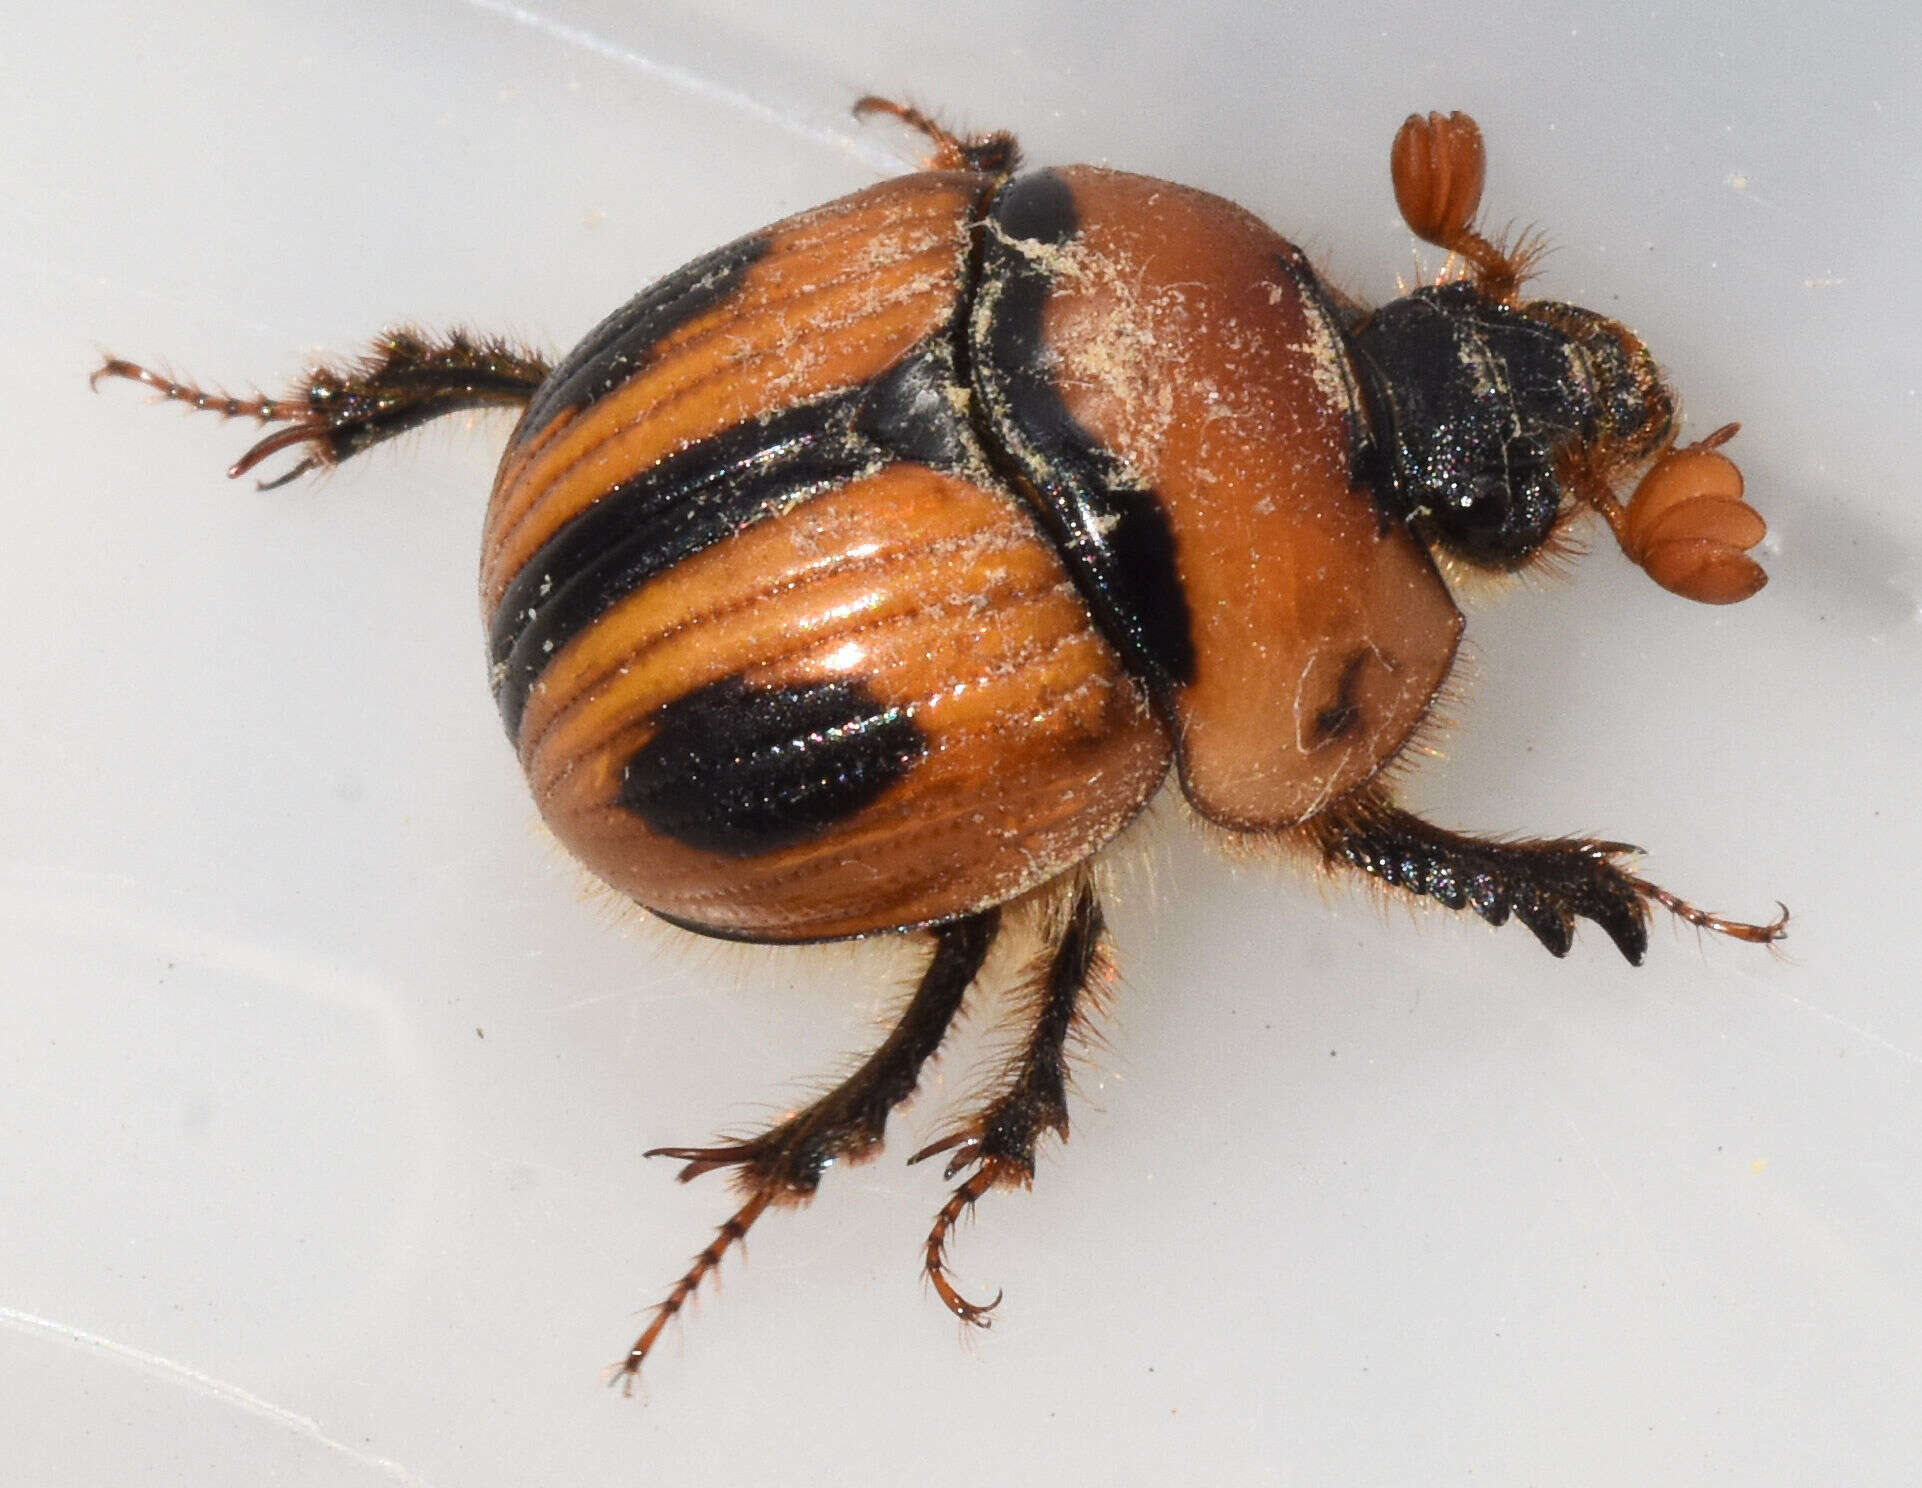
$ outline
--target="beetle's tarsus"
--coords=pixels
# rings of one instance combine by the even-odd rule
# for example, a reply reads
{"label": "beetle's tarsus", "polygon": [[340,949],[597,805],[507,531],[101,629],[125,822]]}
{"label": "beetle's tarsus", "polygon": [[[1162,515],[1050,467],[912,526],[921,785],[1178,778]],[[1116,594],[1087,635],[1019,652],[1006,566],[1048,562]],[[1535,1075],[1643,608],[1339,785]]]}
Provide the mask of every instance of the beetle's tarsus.
{"label": "beetle's tarsus", "polygon": [[314,469],[336,465],[362,451],[444,415],[478,408],[523,408],[548,375],[548,360],[501,340],[457,330],[436,336],[404,328],[384,332],[357,364],[313,366],[285,398],[242,397],[171,378],[123,359],[108,356],[90,378],[91,387],[110,377],[142,383],[167,400],[228,418],[251,418],[262,424],[285,424],[256,442],[228,470],[229,477],[241,477],[277,452],[304,447],[304,456],[285,474],[258,483],[261,490],[279,489]]}
{"label": "beetle's tarsus", "polygon": [[715,1170],[732,1167],[744,1202],[671,1290],[617,1369],[617,1377],[630,1381],[668,1322],[770,1204],[802,1205],[812,1197],[826,1168],[836,1161],[857,1161],[879,1149],[889,1113],[912,1095],[922,1068],[937,1050],[999,933],[999,911],[990,910],[935,928],[933,956],[893,1031],[856,1071],[813,1104],[752,1138],[702,1147],[656,1147],[644,1155],[682,1161],[678,1181],[686,1183]]}
{"label": "beetle's tarsus", "polygon": [[314,449],[288,472],[270,481],[257,482],[260,490],[278,489],[310,470],[334,462],[325,441],[329,433],[328,424],[313,415],[304,392],[282,400],[258,393],[244,399],[216,387],[205,387],[176,379],[124,359],[109,356],[89,377],[89,387],[97,391],[102,379],[123,379],[137,382],[157,393],[161,401],[181,403],[196,411],[211,412],[225,419],[248,418],[263,425],[294,421],[257,441],[225,473],[237,479],[280,450],[311,443]]}
{"label": "beetle's tarsus", "polygon": [[[937,1214],[925,1245],[924,1274],[947,1309],[965,1324],[984,1329],[992,1327],[991,1313],[1001,1304],[1004,1294],[1000,1289],[987,1303],[976,1303],[963,1296],[950,1279],[945,1256],[946,1239],[959,1219],[970,1210],[976,1201],[998,1183],[1024,1181],[997,1159],[988,1159],[954,1191]],[[963,1166],[978,1156],[978,1142],[964,1142]],[[955,1171],[951,1164],[949,1176]]]}
{"label": "beetle's tarsus", "polygon": [[971,1166],[975,1170],[960,1182],[937,1213],[924,1248],[924,1272],[943,1304],[964,1322],[985,1328],[1001,1294],[985,1305],[965,1298],[949,1279],[945,1249],[954,1225],[992,1188],[1031,1185],[1037,1145],[1046,1132],[1067,1137],[1067,1041],[1084,1015],[1084,1001],[1105,970],[1105,922],[1093,889],[1084,877],[1077,883],[1064,918],[1031,975],[1033,1020],[1026,1044],[1010,1065],[999,1093],[947,1135],[915,1152],[912,1164],[947,1152],[944,1181],[951,1181]]}
{"label": "beetle's tarsus", "polygon": [[1019,166],[1021,156],[1018,144],[1011,132],[999,131],[963,136],[951,132],[919,108],[875,95],[865,95],[854,104],[852,111],[858,119],[875,114],[889,115],[924,136],[934,147],[925,163],[931,170],[971,170],[996,175],[1011,175]]}
{"label": "beetle's tarsus", "polygon": [[619,1382],[624,1394],[631,1395],[633,1382],[646,1358],[671,1319],[678,1314],[696,1292],[704,1279],[717,1269],[728,1250],[743,1245],[747,1233],[776,1196],[772,1187],[764,1187],[751,1194],[743,1205],[720,1226],[707,1246],[700,1252],[663,1301],[652,1308],[652,1316],[623,1359],[609,1369],[609,1384]]}
{"label": "beetle's tarsus", "polygon": [[294,416],[289,404],[257,392],[251,397],[242,398],[217,387],[204,387],[180,380],[123,358],[104,356],[101,364],[89,377],[89,389],[97,392],[102,380],[119,379],[137,382],[157,394],[159,401],[182,403],[197,411],[212,412],[226,419],[250,418],[264,424]]}
{"label": "beetle's tarsus", "polygon": [[1699,908],[1657,885],[1633,875],[1623,875],[1642,898],[1663,908],[1690,925],[1741,941],[1754,944],[1773,944],[1786,938],[1791,915],[1787,906],[1778,900],[1778,915],[1768,923],[1757,923],[1734,920]]}

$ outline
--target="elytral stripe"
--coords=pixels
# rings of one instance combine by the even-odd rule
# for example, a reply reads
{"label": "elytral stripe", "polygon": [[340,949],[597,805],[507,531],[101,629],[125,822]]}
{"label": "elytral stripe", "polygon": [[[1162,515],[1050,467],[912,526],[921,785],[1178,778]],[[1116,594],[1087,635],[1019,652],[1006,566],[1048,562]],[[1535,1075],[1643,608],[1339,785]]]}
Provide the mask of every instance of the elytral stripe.
{"label": "elytral stripe", "polygon": [[[931,657],[940,657],[964,606],[947,603],[933,616],[924,588],[932,567],[959,567],[938,555],[917,551],[884,582],[854,570],[819,575],[761,601],[668,633],[634,636],[634,649],[616,670],[589,681],[574,673],[575,647],[568,650],[542,684],[523,721],[520,743],[528,777],[539,794],[587,760],[630,752],[653,729],[656,711],[686,692],[740,671],[757,685],[783,686],[846,673],[869,674],[894,702],[912,705],[946,686],[949,678],[930,674]],[[1027,563],[1039,546],[1031,543],[1027,553],[985,554],[985,561],[964,560],[977,588],[965,610],[966,624],[986,627],[986,615],[1024,622],[1027,603],[1051,598],[1079,616],[1071,595],[1059,594],[1058,568]],[[624,615],[615,613],[606,621],[628,638]]]}
{"label": "elytral stripe", "polygon": [[496,698],[510,739],[517,740],[529,691],[550,657],[627,593],[703,548],[862,473],[878,460],[875,449],[850,431],[860,392],[855,389],[732,428],[622,483],[554,535],[510,581],[490,625],[490,654]]}
{"label": "elytral stripe", "polygon": [[[966,221],[981,188],[979,182],[942,180],[911,187],[913,177],[766,230],[755,240],[763,250],[737,274],[693,274],[716,255],[672,276],[705,285],[699,305],[685,291],[670,301],[685,317],[633,313],[656,299],[658,287],[645,291],[570,356],[536,401],[498,480],[484,545],[484,591],[491,603],[505,577],[560,524],[622,476],[692,439],[704,438],[734,421],[875,376],[922,336],[946,323],[959,296],[967,246]],[[549,389],[565,391],[566,401],[548,402]]]}
{"label": "elytral stripe", "polygon": [[[1003,897],[1013,883],[1031,881],[1037,862],[1064,866],[1086,854],[1090,839],[1104,841],[1134,812],[1167,765],[1157,732],[1144,728],[1118,743],[1112,730],[1124,719],[1147,718],[1147,701],[1130,678],[1085,676],[1064,691],[1045,694],[1037,706],[1044,716],[1102,714],[1110,728],[1100,739],[1076,731],[1051,748],[1054,762],[1073,759],[1084,789],[1062,789],[1056,771],[1046,767],[1003,779],[993,799],[955,786],[958,782],[1007,765],[1007,734],[990,726],[950,736],[924,727],[931,755],[851,818],[827,833],[755,859],[752,878],[757,901],[793,904],[797,918],[820,916],[822,885],[842,874],[848,862],[885,866],[894,894],[908,919],[928,917],[929,906],[945,896],[958,861],[978,861],[982,847],[1018,833],[1026,847],[1018,857],[999,857],[993,876],[979,883],[981,904]],[[742,884],[730,879],[705,892],[693,880],[677,886],[675,915],[703,925],[728,925]],[[618,788],[617,779],[567,792],[569,812],[594,823],[615,822],[628,810],[605,794]],[[1140,780],[1139,792],[1119,794],[1109,812],[1091,814],[1089,794],[1096,780],[1116,773]],[[850,927],[824,927],[814,934],[846,933]]]}
{"label": "elytral stripe", "polygon": [[[865,657],[883,643],[879,628],[922,607],[915,585],[956,564],[967,564],[982,588],[959,617],[971,632],[982,629],[980,607],[992,591],[997,609],[1011,586],[1011,568],[1027,565],[1036,543],[1020,532],[953,530],[978,512],[960,500],[943,506],[871,499],[878,484],[910,485],[907,466],[888,466],[873,476],[816,496],[781,519],[735,534],[630,594],[553,658],[523,717],[521,745],[532,772],[550,729],[565,730],[567,751],[582,755],[608,746],[612,733],[648,716],[667,698],[745,667],[796,668],[795,676],[815,677],[848,667],[819,665],[819,652],[857,645]],[[605,720],[601,731],[584,731],[576,720],[586,710]],[[850,518],[864,511],[871,519],[866,531],[850,535]]]}
{"label": "elytral stripe", "polygon": [[849,305],[830,298],[813,307],[825,318],[818,339],[798,347],[794,327],[759,319],[747,321],[736,334],[689,350],[643,372],[591,409],[569,418],[565,429],[502,487],[490,516],[483,554],[483,589],[492,596],[558,528],[601,498],[611,486],[689,444],[766,413],[873,379],[908,353],[931,328],[940,328],[946,295],[928,292],[926,275],[917,273],[895,298]]}
{"label": "elytral stripe", "polygon": [[672,330],[729,297],[749,267],[768,252],[769,238],[758,233],[712,251],[654,283],[601,322],[549,375],[525,411],[515,436],[516,445],[547,425],[565,409],[588,405],[630,377]]}
{"label": "elytral stripe", "polygon": [[820,680],[779,687],[753,686],[739,673],[677,698],[660,710],[658,729],[622,766],[619,801],[656,833],[699,849],[734,857],[761,857],[820,837],[869,805],[907,772],[926,749],[926,741],[902,708],[878,701],[860,678]]}

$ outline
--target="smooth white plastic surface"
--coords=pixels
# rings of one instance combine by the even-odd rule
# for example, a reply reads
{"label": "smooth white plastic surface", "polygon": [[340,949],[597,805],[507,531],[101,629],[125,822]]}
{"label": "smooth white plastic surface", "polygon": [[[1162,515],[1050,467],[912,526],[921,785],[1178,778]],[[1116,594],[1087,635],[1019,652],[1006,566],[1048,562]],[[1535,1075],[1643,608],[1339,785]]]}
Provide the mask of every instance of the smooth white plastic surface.
{"label": "smooth white plastic surface", "polygon": [[[598,0],[270,7],[80,4],[17,14],[0,58],[7,642],[0,654],[0,1478],[24,1484],[418,1484],[1909,1483],[1922,1453],[1922,908],[1917,787],[1922,715],[1918,29],[1912,10],[1531,5],[1464,20],[1448,6],[717,4],[699,11]],[[1276,864],[1227,865],[1168,808],[1136,838],[1111,914],[1126,975],[1082,1074],[1073,1142],[1047,1155],[1033,1194],[994,1196],[955,1249],[963,1285],[1008,1296],[991,1334],[964,1338],[917,1278],[940,1175],[901,1163],[974,1080],[958,1048],[875,1166],[831,1175],[811,1211],[769,1216],[625,1402],[596,1381],[730,1202],[716,1178],[683,1189],[641,1150],[747,1124],[812,1088],[863,1043],[913,963],[893,946],[764,953],[694,943],[594,897],[538,830],[486,692],[473,581],[477,524],[506,421],[435,430],[320,482],[264,496],[220,476],[248,435],[85,379],[101,349],[269,388],[397,319],[515,331],[557,352],[643,283],[729,237],[907,166],[913,142],[845,115],[864,90],[909,96],[967,124],[1016,129],[1036,162],[1095,160],[1212,188],[1264,215],[1356,296],[1386,298],[1417,266],[1386,180],[1389,138],[1410,109],[1466,108],[1490,141],[1489,220],[1540,223],[1556,246],[1539,286],[1637,325],[1674,376],[1698,433],[1740,418],[1734,453],[1772,527],[1763,595],[1721,612],[1667,597],[1607,548],[1471,616],[1469,684],[1440,758],[1409,778],[1409,799],[1446,823],[1504,831],[1595,831],[1646,844],[1651,877],[1729,913],[1796,912],[1782,955],[1657,925],[1639,972],[1590,930],[1558,965],[1521,930],[1391,909]]]}

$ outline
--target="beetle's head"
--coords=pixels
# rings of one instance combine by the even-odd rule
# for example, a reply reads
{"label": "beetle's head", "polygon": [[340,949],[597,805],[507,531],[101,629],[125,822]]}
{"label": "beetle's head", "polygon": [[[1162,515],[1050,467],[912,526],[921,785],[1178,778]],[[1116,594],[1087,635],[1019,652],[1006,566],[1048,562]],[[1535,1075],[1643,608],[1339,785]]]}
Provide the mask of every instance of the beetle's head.
{"label": "beetle's head", "polygon": [[1517,568],[1541,549],[1564,512],[1564,472],[1590,465],[1595,452],[1606,449],[1610,464],[1640,459],[1670,438],[1674,400],[1645,348],[1628,329],[1591,311],[1549,300],[1510,305],[1488,298],[1471,282],[1457,281],[1421,289],[1376,311],[1358,326],[1353,338],[1369,393],[1369,410],[1385,466],[1380,497],[1384,510],[1450,556],[1489,569]]}
{"label": "beetle's head", "polygon": [[1594,414],[1586,442],[1607,449],[1613,461],[1630,464],[1654,452],[1668,440],[1674,427],[1676,401],[1643,341],[1629,328],[1594,311],[1563,302],[1540,300],[1523,303],[1519,311],[1569,336],[1571,372],[1582,385]]}
{"label": "beetle's head", "polygon": [[[1543,549],[1566,510],[1581,501],[1601,512],[1627,556],[1671,592],[1706,603],[1734,603],[1760,590],[1767,576],[1747,553],[1766,535],[1766,523],[1742,498],[1742,477],[1720,448],[1738,428],[1731,423],[1684,449],[1674,449],[1675,401],[1642,341],[1620,323],[1575,305],[1519,297],[1540,248],[1539,238],[1498,244],[1474,226],[1487,166],[1480,130],[1468,115],[1431,113],[1406,119],[1391,149],[1391,175],[1401,215],[1417,235],[1450,251],[1464,265],[1464,278],[1424,288],[1363,318],[1351,328],[1369,425],[1368,472],[1382,517],[1403,522],[1444,555],[1492,569],[1515,569]],[[1614,491],[1617,477],[1645,466],[1633,496],[1624,507]]]}

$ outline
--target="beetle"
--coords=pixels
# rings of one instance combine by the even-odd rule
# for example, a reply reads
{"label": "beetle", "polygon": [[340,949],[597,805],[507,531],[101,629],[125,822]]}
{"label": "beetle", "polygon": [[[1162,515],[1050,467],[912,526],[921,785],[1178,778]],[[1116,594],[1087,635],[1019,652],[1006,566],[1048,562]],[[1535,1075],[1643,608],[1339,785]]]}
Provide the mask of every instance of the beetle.
{"label": "beetle", "polygon": [[926,168],[804,212],[700,257],[636,295],[557,363],[493,337],[389,330],[359,363],[314,366],[287,396],[239,398],[108,357],[93,379],[132,378],[170,400],[269,427],[229,473],[293,452],[275,487],[454,411],[518,409],[484,523],[480,582],[493,692],[543,818],[587,868],[658,916],[698,934],[773,944],[910,933],[927,941],[927,963],[895,1027],[851,1076],[748,1140],[653,1150],[682,1162],[681,1180],[731,1170],[742,1201],[661,1302],[613,1375],[630,1384],[663,1329],[770,1205],[807,1202],[830,1165],[872,1157],[976,980],[1012,906],[1036,905],[1041,943],[1027,976],[1026,1035],[986,1099],[912,1160],[943,1154],[951,1190],[925,1242],[924,1272],[954,1315],[985,1327],[993,1306],[963,1296],[946,1264],[952,1226],[992,1188],[1030,1184],[1041,1139],[1068,1135],[1067,1048],[1110,967],[1090,862],[1172,777],[1200,816],[1232,833],[1305,843],[1321,862],[1500,925],[1513,916],[1559,958],[1584,918],[1639,964],[1651,906],[1736,939],[1768,944],[1787,928],[1708,914],[1628,869],[1629,845],[1586,838],[1497,839],[1437,827],[1399,806],[1387,780],[1428,720],[1464,626],[1449,584],[1538,564],[1583,512],[1601,515],[1624,554],[1677,595],[1714,604],[1749,598],[1766,580],[1749,552],[1766,532],[1723,449],[1734,425],[1681,448],[1674,397],[1643,343],[1621,323],[1571,304],[1522,297],[1539,241],[1491,241],[1475,225],[1486,172],[1481,131],[1465,114],[1410,116],[1391,146],[1391,181],[1406,224],[1451,255],[1439,278],[1372,310],[1333,290],[1297,248],[1239,207],[1194,188],[1088,166],[1023,173],[1011,134],[956,135],[913,107],[869,96],[855,113],[892,115],[927,140]]}

